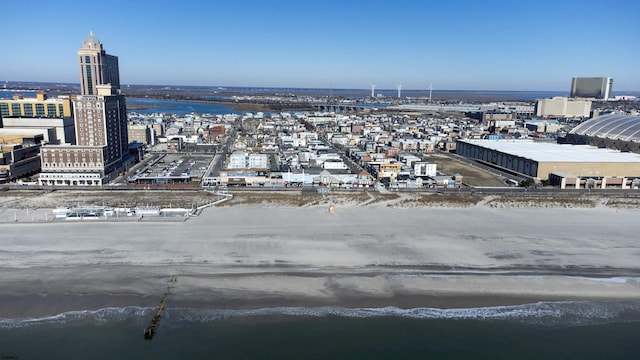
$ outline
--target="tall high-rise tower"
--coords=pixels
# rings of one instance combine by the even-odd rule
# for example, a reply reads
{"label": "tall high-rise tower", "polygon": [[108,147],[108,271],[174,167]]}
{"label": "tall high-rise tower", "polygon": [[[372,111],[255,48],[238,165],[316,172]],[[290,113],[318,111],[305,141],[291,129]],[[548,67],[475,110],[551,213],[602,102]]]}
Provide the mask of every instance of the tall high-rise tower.
{"label": "tall high-rise tower", "polygon": [[589,77],[591,78],[573,77],[572,82],[570,96],[572,98],[586,98],[590,99],[603,100],[605,101],[612,97],[612,87],[613,79],[609,77]]}
{"label": "tall high-rise tower", "polygon": [[106,152],[104,156],[104,166],[107,173],[119,166],[123,157],[128,153],[127,119],[125,98],[120,93],[119,69],[117,56],[107,54],[96,36],[91,31],[78,52],[81,80],[81,94],[74,100],[74,111],[76,127],[76,145],[93,146],[106,146]]}
{"label": "tall high-rise tower", "polygon": [[80,68],[80,95],[97,95],[96,85],[109,84],[116,89],[120,88],[118,57],[107,54],[99,40],[91,31],[78,52],[78,57]]}
{"label": "tall high-rise tower", "polygon": [[106,54],[98,38],[91,32],[78,52],[81,79],[79,95],[73,97],[73,112],[76,140],[74,145],[47,145],[42,147],[41,155],[43,171],[40,178],[40,184],[45,185],[99,186],[113,179],[129,160],[126,103],[125,98],[120,92],[118,61],[116,56]]}

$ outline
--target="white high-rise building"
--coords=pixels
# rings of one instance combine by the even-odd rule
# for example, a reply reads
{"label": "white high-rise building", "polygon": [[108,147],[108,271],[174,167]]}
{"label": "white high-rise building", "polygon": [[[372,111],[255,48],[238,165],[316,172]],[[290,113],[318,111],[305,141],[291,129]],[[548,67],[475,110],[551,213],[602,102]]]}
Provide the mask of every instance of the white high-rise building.
{"label": "white high-rise building", "polygon": [[601,100],[607,100],[612,97],[612,87],[613,79],[610,77],[591,77],[587,78],[577,77],[573,77],[572,82],[570,96],[572,98],[581,98]]}

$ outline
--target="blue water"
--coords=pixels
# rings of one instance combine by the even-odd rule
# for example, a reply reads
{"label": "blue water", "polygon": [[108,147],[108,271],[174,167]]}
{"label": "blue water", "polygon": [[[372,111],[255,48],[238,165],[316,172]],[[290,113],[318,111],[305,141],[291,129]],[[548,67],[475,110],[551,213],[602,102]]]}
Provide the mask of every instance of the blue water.
{"label": "blue water", "polygon": [[129,110],[142,114],[165,113],[171,113],[181,115],[192,113],[211,114],[219,114],[242,113],[233,110],[231,107],[221,104],[178,101],[153,99],[127,98],[127,104],[143,105],[147,108],[141,109]]}
{"label": "blue water", "polygon": [[[127,104],[134,105],[144,105],[145,109],[135,109],[129,110],[140,114],[171,113],[181,115],[192,113],[224,114],[235,113],[241,113],[224,104],[206,103],[167,100],[135,98],[127,98]],[[440,97],[449,101],[455,99],[474,101],[489,98],[496,99],[530,101],[541,98],[564,95],[560,92],[544,91],[452,91],[440,91],[434,99]],[[327,96],[331,94],[335,96],[356,97],[365,97],[371,94],[365,90],[351,89],[288,89],[266,88],[225,88],[225,91],[244,94],[261,95],[282,95],[292,93],[299,95]],[[429,95],[417,90],[408,90],[403,92],[404,96],[423,97]],[[389,90],[383,90],[376,92],[393,98],[396,94]],[[208,99],[229,99],[231,96],[211,95]],[[372,106],[372,104],[356,103],[360,106]],[[374,106],[385,106],[381,103]]]}
{"label": "blue water", "polygon": [[351,309],[336,307],[304,308],[274,308],[251,310],[204,310],[168,308],[153,341],[144,341],[142,331],[153,314],[153,309],[133,307],[74,312],[38,319],[0,319],[0,358],[129,359],[151,358],[156,359],[387,359],[393,358],[412,359],[441,358],[458,359],[634,359],[640,352],[640,302],[546,302],[526,305],[465,309],[441,309],[419,308],[414,309],[382,308]]}
{"label": "blue water", "polygon": [[[242,87],[168,87],[156,89],[160,91],[173,92],[177,91],[202,96],[213,100],[223,98],[227,99],[234,95],[250,95],[267,96],[271,95],[284,96],[294,94],[300,96],[328,96],[354,98],[363,98],[370,97],[372,91],[368,88],[358,89],[303,88],[264,88]],[[463,99],[472,100],[490,98],[501,100],[517,100],[532,101],[536,99],[557,96],[568,96],[570,91],[511,91],[481,90],[433,90],[431,94],[434,100],[445,99]],[[402,90],[402,97],[429,97],[429,90],[408,90]],[[393,99],[397,97],[397,89],[376,89],[375,94],[384,96]]]}
{"label": "blue water", "polygon": [[[241,95],[277,95],[281,96],[291,94],[302,96],[308,95],[321,96],[330,96],[356,98],[364,98],[370,96],[370,89],[359,89],[287,88],[270,88],[230,87],[226,88],[210,87],[173,87],[168,91],[182,91],[214,100],[219,99],[230,99],[230,94]],[[432,95],[433,100],[448,99],[475,100],[489,98],[500,100],[512,100],[533,101],[539,98],[546,98],[556,96],[568,96],[568,91],[503,91],[481,90],[433,90]],[[35,91],[0,91],[0,99],[10,99],[16,92],[29,97],[35,97]],[[425,97],[429,96],[428,90],[402,90],[402,97]],[[159,101],[166,106],[173,106],[172,101],[136,98],[128,98],[128,102],[144,104]],[[389,89],[377,89],[375,93],[392,99],[397,97],[397,90]]]}
{"label": "blue water", "polygon": [[0,99],[12,99],[14,94],[20,94],[26,97],[36,97],[36,91],[31,90],[25,91],[8,91],[0,90]]}

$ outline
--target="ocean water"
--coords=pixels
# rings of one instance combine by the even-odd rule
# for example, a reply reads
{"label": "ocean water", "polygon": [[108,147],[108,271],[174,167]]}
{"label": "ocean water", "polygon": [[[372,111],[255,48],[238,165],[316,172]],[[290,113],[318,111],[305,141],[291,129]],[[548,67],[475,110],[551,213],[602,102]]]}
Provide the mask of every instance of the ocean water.
{"label": "ocean water", "polygon": [[640,301],[617,302],[544,302],[524,305],[465,309],[433,309],[429,308],[401,309],[391,307],[351,309],[335,307],[301,308],[272,308],[252,310],[209,310],[168,308],[152,341],[143,339],[143,330],[152,316],[154,309],[133,307],[71,312],[39,319],[0,319],[0,359],[34,359],[45,358],[68,359],[177,359],[418,359],[635,359],[640,355]]}

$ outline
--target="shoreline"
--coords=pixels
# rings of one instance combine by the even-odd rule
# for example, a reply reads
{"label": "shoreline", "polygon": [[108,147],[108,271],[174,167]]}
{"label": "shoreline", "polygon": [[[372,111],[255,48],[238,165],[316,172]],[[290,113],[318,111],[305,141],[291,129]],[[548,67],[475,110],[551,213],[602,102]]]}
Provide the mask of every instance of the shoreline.
{"label": "shoreline", "polygon": [[[494,307],[534,304],[541,302],[593,302],[640,301],[640,277],[614,278],[587,278],[570,274],[542,276],[498,275],[431,275],[383,274],[374,276],[359,274],[347,276],[311,273],[304,276],[284,272],[277,275],[261,273],[245,273],[218,275],[178,275],[178,279],[171,291],[167,308],[186,308],[204,310],[250,310],[289,307],[300,308],[332,307],[347,308],[378,308],[393,307],[403,309],[425,308],[454,309]],[[151,283],[128,283],[110,273],[90,286],[88,278],[85,284],[75,281],[73,286],[60,279],[48,287],[41,286],[39,281],[22,281],[19,285],[6,287],[0,292],[0,319],[23,319],[48,317],[75,311],[94,311],[102,309],[132,307],[155,308],[166,289],[160,285],[170,285],[157,276]],[[150,275],[140,271],[140,275]]]}
{"label": "shoreline", "polygon": [[[215,301],[176,299],[169,299],[166,309],[219,310],[256,310],[286,308],[317,308],[372,309],[395,308],[406,310],[425,308],[441,310],[474,309],[528,305],[542,303],[589,302],[610,303],[631,301],[640,303],[640,297],[633,298],[610,296],[581,296],[515,295],[487,294],[439,294],[437,295],[404,295],[381,298],[350,298],[339,301],[328,301],[320,299],[296,299],[286,298],[245,300],[231,299]],[[145,308],[153,313],[160,300],[160,296],[144,295],[104,294],[31,294],[29,295],[0,295],[0,300],[3,304],[3,309],[0,313],[0,320],[22,320],[47,318],[73,312],[98,311],[106,309],[136,307]]]}
{"label": "shoreline", "polygon": [[[207,311],[227,310],[236,311],[249,311],[270,309],[291,308],[311,309],[320,308],[363,309],[373,309],[396,308],[402,310],[422,309],[449,310],[475,309],[531,305],[543,303],[588,302],[608,303],[625,302],[631,301],[640,303],[640,299],[609,298],[559,297],[476,295],[472,297],[449,295],[427,296],[405,296],[396,298],[390,303],[385,299],[372,299],[364,301],[341,303],[329,303],[318,301],[282,301],[272,300],[265,302],[245,304],[237,307],[237,302],[229,302],[211,303],[195,301],[168,301],[167,310],[180,310],[185,309]],[[0,315],[0,320],[25,320],[44,319],[69,313],[98,311],[112,309],[118,309],[134,307],[145,308],[151,313],[156,309],[159,299],[147,299],[135,297],[115,296],[110,296],[104,301],[88,300],[88,295],[76,296],[70,295],[56,297],[58,303],[52,306],[51,300],[38,299],[36,294],[28,297],[0,296],[0,300],[11,306],[14,310]],[[30,304],[28,305],[15,306],[17,302]],[[104,298],[104,295],[92,295],[96,297]]]}

